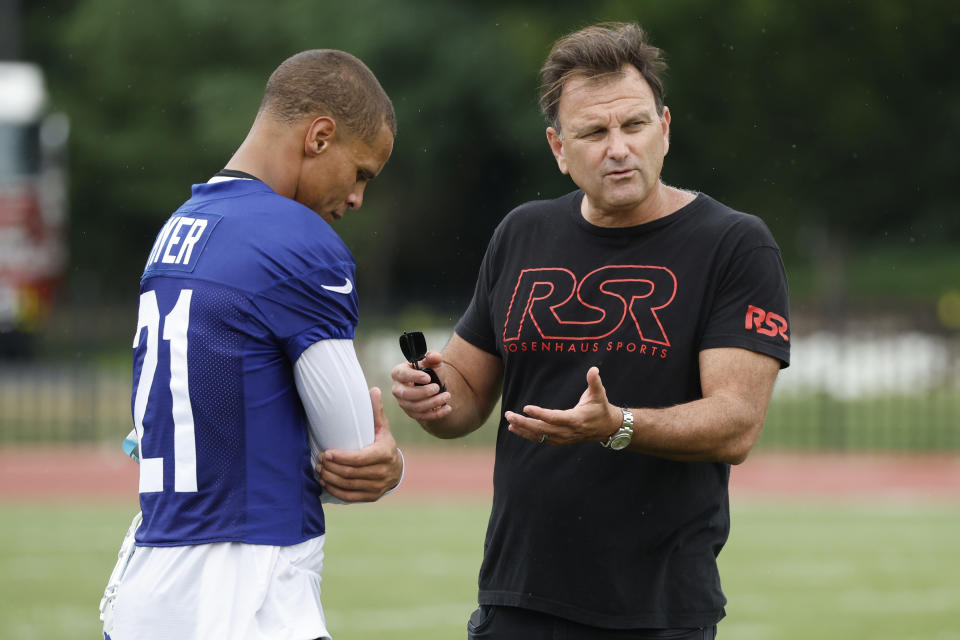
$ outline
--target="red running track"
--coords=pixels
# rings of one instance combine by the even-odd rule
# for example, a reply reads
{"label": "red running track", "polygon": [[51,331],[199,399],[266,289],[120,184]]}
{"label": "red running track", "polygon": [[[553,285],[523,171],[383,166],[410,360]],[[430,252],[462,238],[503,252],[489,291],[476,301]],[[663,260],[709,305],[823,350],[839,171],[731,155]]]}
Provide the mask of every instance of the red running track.
{"label": "red running track", "polygon": [[[960,503],[960,455],[923,455],[781,454],[754,453],[744,464],[732,468],[731,493],[734,500],[739,498],[894,499],[929,499]],[[137,466],[123,455],[119,448],[78,446],[74,447],[0,447],[0,500],[22,502],[47,501],[119,501],[136,499]],[[390,499],[435,499],[467,497],[489,499],[492,489],[493,449],[443,445],[403,449],[408,467],[402,487]]]}

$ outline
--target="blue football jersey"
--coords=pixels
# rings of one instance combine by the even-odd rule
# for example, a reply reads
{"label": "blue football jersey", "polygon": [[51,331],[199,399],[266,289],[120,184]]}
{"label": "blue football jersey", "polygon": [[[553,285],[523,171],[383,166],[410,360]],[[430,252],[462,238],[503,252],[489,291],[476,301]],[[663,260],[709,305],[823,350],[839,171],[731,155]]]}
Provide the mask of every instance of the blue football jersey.
{"label": "blue football jersey", "polygon": [[232,541],[288,546],[324,533],[324,517],[311,464],[306,416],[294,384],[293,365],[304,350],[320,339],[353,339],[357,321],[358,303],[353,256],[327,222],[306,207],[276,194],[264,183],[251,180],[233,180],[192,186],[192,196],[166,222],[153,245],[141,280],[138,324],[134,339],[132,411],[140,442],[140,501],[144,520],[136,535],[138,544],[160,546]]}

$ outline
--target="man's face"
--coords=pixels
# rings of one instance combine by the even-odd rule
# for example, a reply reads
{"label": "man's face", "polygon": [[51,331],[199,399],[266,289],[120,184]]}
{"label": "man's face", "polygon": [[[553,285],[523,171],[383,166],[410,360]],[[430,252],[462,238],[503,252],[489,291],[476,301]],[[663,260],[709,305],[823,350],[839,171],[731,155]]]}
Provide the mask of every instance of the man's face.
{"label": "man's face", "polygon": [[665,108],[662,118],[657,115],[654,96],[648,84],[633,66],[625,66],[623,75],[599,79],[574,76],[563,87],[558,110],[559,132],[551,127],[547,131],[548,140],[561,172],[568,174],[586,194],[586,205],[592,209],[607,214],[633,210],[642,205],[657,185],[669,143],[669,111]]}
{"label": "man's face", "polygon": [[385,124],[370,144],[355,136],[348,135],[341,129],[334,134],[324,151],[304,163],[294,199],[317,213],[330,224],[342,218],[348,209],[359,209],[362,204],[365,187],[370,180],[379,174],[391,154],[394,137]]}

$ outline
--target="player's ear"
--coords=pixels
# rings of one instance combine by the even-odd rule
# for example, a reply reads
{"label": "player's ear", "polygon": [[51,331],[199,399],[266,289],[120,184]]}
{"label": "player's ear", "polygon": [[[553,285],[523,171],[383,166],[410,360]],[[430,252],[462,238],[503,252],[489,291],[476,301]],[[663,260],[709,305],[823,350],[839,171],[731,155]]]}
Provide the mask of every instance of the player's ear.
{"label": "player's ear", "polygon": [[553,154],[558,165],[559,170],[564,174],[568,174],[567,163],[563,151],[563,139],[561,133],[553,127],[547,127],[546,132],[547,140]]}
{"label": "player's ear", "polygon": [[305,135],[304,144],[304,152],[309,157],[319,155],[327,149],[331,143],[336,133],[337,126],[335,121],[331,118],[327,116],[322,116],[313,120],[308,127]]}

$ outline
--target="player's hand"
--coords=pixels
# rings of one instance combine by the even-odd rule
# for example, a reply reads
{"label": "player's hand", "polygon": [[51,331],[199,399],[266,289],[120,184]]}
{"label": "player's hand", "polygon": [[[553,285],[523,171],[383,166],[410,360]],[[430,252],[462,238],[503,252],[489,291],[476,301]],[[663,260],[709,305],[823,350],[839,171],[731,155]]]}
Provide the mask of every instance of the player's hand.
{"label": "player's hand", "polygon": [[329,449],[320,456],[316,468],[324,489],[336,498],[346,502],[374,502],[399,484],[403,471],[403,460],[384,414],[380,388],[374,387],[369,390],[373,407],[375,440],[372,444],[358,450],[345,450]]}
{"label": "player's hand", "polygon": [[[450,391],[440,392],[439,385],[430,382],[429,374],[416,369],[408,361],[395,366],[390,373],[393,380],[392,393],[402,410],[410,417],[419,421],[426,421],[440,419],[449,416],[452,410],[448,403],[451,397]],[[433,369],[443,381],[442,370],[443,361],[441,353],[434,351],[428,351],[423,360],[418,364],[422,367]],[[425,386],[417,386],[418,383]]]}
{"label": "player's hand", "polygon": [[563,445],[589,441],[603,442],[620,427],[622,419],[621,410],[608,402],[604,387],[597,367],[591,367],[586,374],[587,387],[576,406],[566,410],[551,410],[528,404],[523,409],[525,416],[508,410],[504,414],[511,432],[533,442],[540,443],[544,435],[548,437],[542,444]]}

